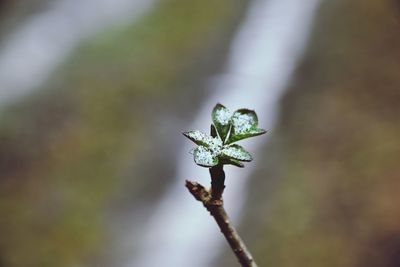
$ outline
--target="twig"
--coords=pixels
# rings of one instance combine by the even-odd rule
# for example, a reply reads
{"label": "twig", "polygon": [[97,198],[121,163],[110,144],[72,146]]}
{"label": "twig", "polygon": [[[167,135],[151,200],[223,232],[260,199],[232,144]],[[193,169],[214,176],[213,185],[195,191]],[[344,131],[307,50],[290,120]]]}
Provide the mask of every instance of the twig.
{"label": "twig", "polygon": [[223,170],[223,165],[217,165],[217,166],[210,168],[211,182],[211,190],[207,190],[204,186],[196,182],[186,180],[186,186],[195,199],[203,203],[204,206],[210,213],[213,216],[219,227],[239,261],[243,267],[257,267],[250,252],[246,247],[244,243],[231,223],[223,205],[222,193],[225,187],[224,182],[225,178],[225,174]]}

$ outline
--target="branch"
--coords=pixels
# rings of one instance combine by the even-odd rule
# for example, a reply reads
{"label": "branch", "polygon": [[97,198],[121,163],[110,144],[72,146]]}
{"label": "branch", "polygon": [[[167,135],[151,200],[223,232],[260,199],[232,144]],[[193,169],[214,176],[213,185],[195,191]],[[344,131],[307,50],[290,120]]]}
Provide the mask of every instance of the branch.
{"label": "branch", "polygon": [[228,216],[223,206],[222,193],[225,187],[223,180],[216,177],[223,178],[224,176],[216,176],[221,174],[222,169],[212,169],[211,167],[210,171],[212,179],[212,185],[211,192],[205,188],[200,184],[196,182],[186,180],[186,186],[195,199],[203,203],[204,207],[210,212],[211,216],[213,216],[219,227],[239,261],[243,267],[258,267],[254,261],[253,258],[230,221]]}

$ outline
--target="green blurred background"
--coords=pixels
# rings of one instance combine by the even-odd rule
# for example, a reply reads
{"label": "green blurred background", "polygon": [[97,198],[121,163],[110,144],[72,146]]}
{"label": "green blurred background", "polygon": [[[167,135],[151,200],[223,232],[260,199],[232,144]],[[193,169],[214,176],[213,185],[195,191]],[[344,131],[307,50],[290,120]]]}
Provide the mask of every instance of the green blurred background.
{"label": "green blurred background", "polygon": [[[109,219],[132,210],[153,205],[174,179],[181,127],[190,121],[210,93],[207,84],[209,79],[224,68],[230,43],[243,18],[250,1],[201,1],[166,0],[157,2],[137,20],[112,25],[85,38],[40,88],[0,106],[0,267],[111,266],[110,243],[115,245]],[[324,0],[318,8],[309,43],[287,91],[281,101],[277,125],[271,132],[251,178],[249,193],[239,230],[261,266],[341,266],[400,266],[400,122],[400,2],[393,0]],[[45,9],[49,1],[9,1],[0,1],[0,48],[7,38],[27,18]],[[227,250],[221,256],[215,266],[238,266],[231,252]]]}

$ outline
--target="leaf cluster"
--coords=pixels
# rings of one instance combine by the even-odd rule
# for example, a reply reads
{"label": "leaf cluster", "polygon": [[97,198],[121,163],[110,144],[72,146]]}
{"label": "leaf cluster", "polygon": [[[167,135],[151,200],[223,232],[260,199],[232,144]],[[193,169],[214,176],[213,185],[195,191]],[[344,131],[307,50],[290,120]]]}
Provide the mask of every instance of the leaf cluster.
{"label": "leaf cluster", "polygon": [[182,133],[183,134],[199,146],[192,150],[195,163],[200,166],[209,168],[218,165],[230,164],[239,167],[244,167],[243,162],[250,162],[252,159],[252,155],[241,146],[234,143],[240,140],[260,135],[266,133],[265,130],[258,128],[258,118],[256,114],[253,110],[245,109],[239,109],[232,113],[231,111],[221,104],[218,103],[213,109],[211,116],[212,117],[211,132],[209,135],[197,130]]}

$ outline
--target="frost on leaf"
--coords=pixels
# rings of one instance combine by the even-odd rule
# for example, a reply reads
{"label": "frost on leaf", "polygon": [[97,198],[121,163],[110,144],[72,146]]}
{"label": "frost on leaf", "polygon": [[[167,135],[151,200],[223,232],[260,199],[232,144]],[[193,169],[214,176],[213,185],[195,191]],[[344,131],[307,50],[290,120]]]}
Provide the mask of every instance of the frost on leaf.
{"label": "frost on leaf", "polygon": [[212,121],[210,135],[204,133],[197,130],[182,133],[199,146],[195,148],[190,152],[193,154],[195,163],[201,166],[209,168],[218,165],[230,164],[240,167],[244,167],[242,161],[247,162],[252,160],[252,156],[242,147],[233,143],[239,140],[267,133],[265,130],[258,128],[258,119],[256,114],[254,111],[247,109],[239,109],[232,114],[227,108],[220,104],[217,104],[212,111]]}
{"label": "frost on leaf", "polygon": [[263,134],[267,131],[257,128],[258,124],[258,119],[256,114],[254,111],[246,109],[239,109],[233,114],[232,119],[232,132],[228,142],[226,143],[232,143],[237,141],[243,139]]}
{"label": "frost on leaf", "polygon": [[228,146],[227,146],[222,149],[222,154],[227,157],[230,158],[241,161],[251,161],[252,159],[252,158],[251,154],[242,147],[236,144]]}
{"label": "frost on leaf", "polygon": [[232,119],[233,127],[235,134],[244,134],[257,127],[258,123],[258,119],[256,113],[253,111],[245,109],[241,109],[236,111],[233,115]]}
{"label": "frost on leaf", "polygon": [[218,165],[218,157],[209,149],[205,147],[201,146],[200,146],[196,148],[195,148],[193,153],[194,155],[194,159],[195,163],[203,167],[212,167]]}
{"label": "frost on leaf", "polygon": [[219,151],[222,146],[222,141],[217,137],[213,137],[197,130],[193,131],[185,132],[183,134],[188,138],[198,145],[204,146],[214,151]]}
{"label": "frost on leaf", "polygon": [[212,112],[212,120],[215,126],[220,137],[223,141],[225,140],[230,130],[232,113],[224,106],[220,104],[217,104],[214,108]]}
{"label": "frost on leaf", "polygon": [[210,136],[206,134],[201,132],[201,131],[196,130],[194,131],[185,132],[182,134],[191,140],[198,145],[202,145],[207,146],[211,143],[213,138]]}

